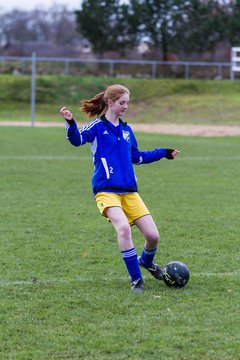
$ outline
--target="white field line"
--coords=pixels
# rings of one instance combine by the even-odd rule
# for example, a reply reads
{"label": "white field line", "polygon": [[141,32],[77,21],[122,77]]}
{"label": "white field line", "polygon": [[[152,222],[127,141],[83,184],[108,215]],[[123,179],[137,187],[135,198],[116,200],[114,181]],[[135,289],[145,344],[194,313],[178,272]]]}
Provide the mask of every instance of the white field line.
{"label": "white field line", "polygon": [[[9,286],[28,285],[39,285],[62,284],[69,284],[73,282],[73,281],[62,280],[58,279],[59,280],[54,279],[50,280],[43,280],[37,279],[39,280],[31,280],[33,281],[28,280],[8,281],[0,280],[0,287]],[[87,281],[86,279],[85,281]]]}
{"label": "white field line", "polygon": [[184,161],[182,160],[191,161],[217,161],[224,160],[231,161],[240,160],[240,156],[231,156],[233,157],[225,156],[203,156],[189,157],[185,157],[181,156],[177,158],[177,161]]}
{"label": "white field line", "polygon": [[26,161],[31,160],[38,161],[47,160],[45,161],[51,160],[55,161],[70,160],[78,161],[85,160],[90,160],[91,158],[91,156],[78,156],[80,157],[74,156],[46,156],[42,155],[38,156],[30,156],[32,155],[23,156],[19,155],[21,156],[0,156],[0,161],[9,160],[13,160]]}
{"label": "white field line", "polygon": [[[27,280],[18,280],[14,281],[4,280],[0,280],[0,287],[10,286],[33,285],[59,285],[64,284],[68,285],[74,283],[81,283],[88,282],[88,283],[96,281],[96,279],[93,279],[85,277],[78,277],[74,279],[53,279],[43,280],[39,279]],[[209,272],[203,272],[199,273],[191,272],[191,277],[226,277],[239,276],[240,272],[240,269],[239,271],[227,272],[219,272],[215,273]],[[110,278],[105,276],[104,278],[104,276],[100,279],[103,281],[109,282]],[[126,276],[119,278],[122,280],[126,280]]]}
{"label": "white field line", "polygon": [[[24,155],[8,156],[0,155],[0,161],[9,160],[14,160],[25,161],[29,160],[38,161],[46,161],[50,160],[57,161],[72,160],[74,161],[89,160],[91,159],[91,155],[87,156],[59,156],[31,155]],[[179,156],[176,161],[218,161],[222,160],[233,161],[240,160],[240,156],[234,156],[230,157],[226,156],[227,157],[221,156],[203,156],[189,157]]]}

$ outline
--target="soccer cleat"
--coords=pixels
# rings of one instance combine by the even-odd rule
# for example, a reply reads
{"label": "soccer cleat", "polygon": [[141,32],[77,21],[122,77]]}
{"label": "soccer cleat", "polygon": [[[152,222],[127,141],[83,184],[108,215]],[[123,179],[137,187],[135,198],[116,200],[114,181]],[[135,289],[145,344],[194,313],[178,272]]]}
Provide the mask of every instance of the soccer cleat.
{"label": "soccer cleat", "polygon": [[148,268],[143,265],[141,261],[141,257],[139,255],[138,259],[139,265],[143,267],[149,271],[153,277],[154,277],[159,280],[163,280],[163,274],[162,270],[160,266],[153,262],[150,268],[149,266]]}
{"label": "soccer cleat", "polygon": [[140,278],[134,281],[133,282],[131,288],[132,291],[137,292],[142,292],[144,289],[144,283],[142,279]]}

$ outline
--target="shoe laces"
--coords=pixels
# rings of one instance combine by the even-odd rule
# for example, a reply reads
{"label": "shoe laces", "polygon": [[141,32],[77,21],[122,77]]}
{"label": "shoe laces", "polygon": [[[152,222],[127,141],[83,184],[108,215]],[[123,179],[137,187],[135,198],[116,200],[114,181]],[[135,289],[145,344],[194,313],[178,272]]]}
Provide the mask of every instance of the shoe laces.
{"label": "shoe laces", "polygon": [[148,268],[148,270],[155,271],[159,270],[158,269],[158,265],[153,262],[151,267]]}

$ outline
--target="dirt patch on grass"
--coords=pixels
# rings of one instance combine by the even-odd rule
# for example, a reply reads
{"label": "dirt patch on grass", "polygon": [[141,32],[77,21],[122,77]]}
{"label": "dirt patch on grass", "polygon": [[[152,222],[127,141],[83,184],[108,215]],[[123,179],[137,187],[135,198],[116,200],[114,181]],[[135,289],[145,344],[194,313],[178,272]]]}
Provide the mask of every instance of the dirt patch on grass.
{"label": "dirt patch on grass", "polygon": [[[169,134],[191,136],[219,137],[224,136],[240,136],[240,126],[211,125],[181,125],[149,124],[130,124],[133,130],[137,132],[155,133],[164,134]],[[36,127],[60,127],[64,128],[64,122],[35,122],[34,125]],[[1,121],[0,126],[24,126],[28,127],[32,126],[30,122],[5,121]],[[78,126],[81,127],[86,125],[82,123],[78,123]]]}
{"label": "dirt patch on grass", "polygon": [[216,136],[220,137],[223,136],[240,136],[240,126],[225,126],[221,125],[217,126],[209,125],[163,125],[152,124],[150,125],[144,124],[133,124],[132,127],[134,131],[153,133],[172,134],[176,135],[197,136],[202,136],[209,137]]}

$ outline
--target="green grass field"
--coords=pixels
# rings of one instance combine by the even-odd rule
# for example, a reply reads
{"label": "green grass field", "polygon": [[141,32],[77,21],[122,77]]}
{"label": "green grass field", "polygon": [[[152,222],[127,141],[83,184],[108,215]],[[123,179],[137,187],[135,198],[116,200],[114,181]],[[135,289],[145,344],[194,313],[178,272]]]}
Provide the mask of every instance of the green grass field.
{"label": "green grass field", "polygon": [[[190,281],[185,288],[172,290],[144,271],[145,291],[141,295],[130,291],[130,282],[121,257],[113,228],[99,213],[92,197],[91,185],[92,162],[89,147],[73,148],[65,139],[65,129],[10,128],[2,127],[0,133],[1,154],[0,159],[1,175],[0,190],[1,206],[0,210],[1,290],[0,337],[0,360],[35,360],[64,359],[121,360],[125,359],[138,360],[150,359],[163,360],[235,360],[239,358],[239,284],[240,267],[239,258],[239,181],[240,173],[239,138],[206,138],[137,134],[140,149],[149,149],[160,146],[180,148],[182,155],[173,161],[162,160],[157,163],[136,167],[140,193],[152,213],[161,233],[161,242],[156,262],[163,265],[172,260],[180,260],[187,264],[191,273]],[[143,240],[137,230],[132,228],[136,251],[141,252]]]}

